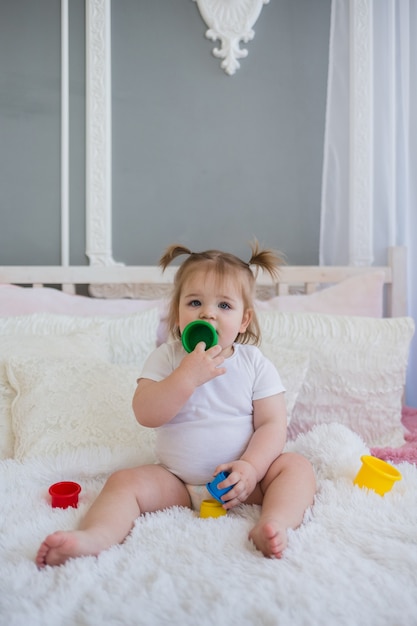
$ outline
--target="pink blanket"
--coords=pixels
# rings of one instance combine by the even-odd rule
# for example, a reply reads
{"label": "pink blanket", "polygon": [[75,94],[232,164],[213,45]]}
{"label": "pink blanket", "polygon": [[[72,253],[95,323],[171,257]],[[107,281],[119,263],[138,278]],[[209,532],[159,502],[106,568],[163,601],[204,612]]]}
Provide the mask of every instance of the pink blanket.
{"label": "pink blanket", "polygon": [[397,448],[386,447],[386,448],[371,448],[371,454],[386,461],[395,463],[406,462],[417,464],[417,408],[408,407],[404,407],[402,414],[402,422],[405,428],[405,432],[404,436],[405,442],[401,447]]}

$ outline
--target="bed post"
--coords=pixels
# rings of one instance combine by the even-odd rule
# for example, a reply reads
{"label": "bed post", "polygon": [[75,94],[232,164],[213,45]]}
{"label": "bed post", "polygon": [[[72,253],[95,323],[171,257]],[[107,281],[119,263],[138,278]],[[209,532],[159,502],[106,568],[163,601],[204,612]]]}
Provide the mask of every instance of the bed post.
{"label": "bed post", "polygon": [[388,317],[399,317],[408,315],[407,304],[407,256],[405,247],[396,246],[388,248],[388,263],[391,269],[391,281],[387,286],[387,313]]}

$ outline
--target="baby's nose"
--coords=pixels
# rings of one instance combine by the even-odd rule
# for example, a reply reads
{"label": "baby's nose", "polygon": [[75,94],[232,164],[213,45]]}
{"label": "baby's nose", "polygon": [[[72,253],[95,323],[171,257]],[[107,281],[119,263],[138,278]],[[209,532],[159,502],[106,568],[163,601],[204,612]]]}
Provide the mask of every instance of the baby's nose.
{"label": "baby's nose", "polygon": [[214,319],[215,316],[214,311],[212,308],[213,307],[204,307],[200,314],[200,319]]}

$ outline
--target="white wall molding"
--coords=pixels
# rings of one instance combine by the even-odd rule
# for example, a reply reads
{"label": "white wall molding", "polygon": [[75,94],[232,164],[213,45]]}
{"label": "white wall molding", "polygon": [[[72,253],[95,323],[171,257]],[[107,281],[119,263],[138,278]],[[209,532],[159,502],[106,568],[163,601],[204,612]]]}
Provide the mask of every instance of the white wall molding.
{"label": "white wall molding", "polygon": [[[112,148],[111,125],[111,0],[86,0],[86,252],[90,265],[112,265],[116,263],[112,255]],[[263,6],[270,0],[231,0],[225,4],[223,0],[194,0],[209,28],[206,35],[214,40],[219,39],[221,43],[221,49],[215,48],[212,53],[223,60],[221,65],[228,74],[233,74],[239,66],[238,58],[247,57],[247,50],[240,48],[240,41],[249,42],[254,36],[253,26],[258,18]]]}
{"label": "white wall molding", "polygon": [[68,0],[61,0],[61,149],[61,178],[60,182],[61,190],[61,263],[64,267],[69,265],[70,257],[69,251],[70,247],[69,220],[69,30],[68,7]]}
{"label": "white wall molding", "polygon": [[111,23],[110,0],[86,0],[86,253],[91,264],[111,265],[115,263],[112,257],[112,215],[111,118]]}
{"label": "white wall molding", "polygon": [[373,185],[372,116],[373,99],[372,84],[372,0],[356,0],[350,3],[350,81],[351,85],[350,116],[350,161],[349,200],[350,234],[349,263],[353,265],[371,265],[373,261]]}
{"label": "white wall molding", "polygon": [[255,33],[253,27],[259,16],[264,4],[268,4],[270,0],[227,0],[194,0],[197,4],[202,17],[209,28],[206,32],[206,37],[214,41],[219,40],[221,44],[220,48],[216,47],[212,51],[214,56],[222,59],[221,66],[228,75],[233,75],[240,66],[238,59],[247,57],[248,49],[240,47],[240,41],[247,43],[253,39]]}
{"label": "white wall molding", "polygon": [[[111,84],[111,0],[86,0],[86,252],[90,265],[103,265],[108,266],[116,264],[112,254],[112,186]],[[232,0],[226,4],[221,0],[195,0],[203,18],[209,27],[206,36],[214,40],[219,39],[222,47],[213,49],[213,54],[222,60],[221,67],[231,76],[240,66],[238,59],[246,57],[248,53],[246,49],[240,49],[240,41],[247,42],[254,38],[253,26],[258,18],[263,6],[270,0]],[[130,285],[121,286],[109,285],[90,285],[90,292],[95,296],[117,297],[132,296]]]}

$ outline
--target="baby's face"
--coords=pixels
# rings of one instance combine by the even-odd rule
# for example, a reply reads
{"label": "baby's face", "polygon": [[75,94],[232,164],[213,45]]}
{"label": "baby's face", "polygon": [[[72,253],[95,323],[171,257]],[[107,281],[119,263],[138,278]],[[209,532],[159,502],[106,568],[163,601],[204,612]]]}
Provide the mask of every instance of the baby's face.
{"label": "baby's face", "polygon": [[180,296],[178,325],[181,333],[187,324],[198,319],[204,320],[212,324],[218,333],[218,343],[225,350],[230,348],[239,333],[245,332],[251,318],[251,311],[245,311],[241,293],[236,285],[236,281],[226,278],[220,282],[213,273],[201,270],[192,274],[184,284]]}

